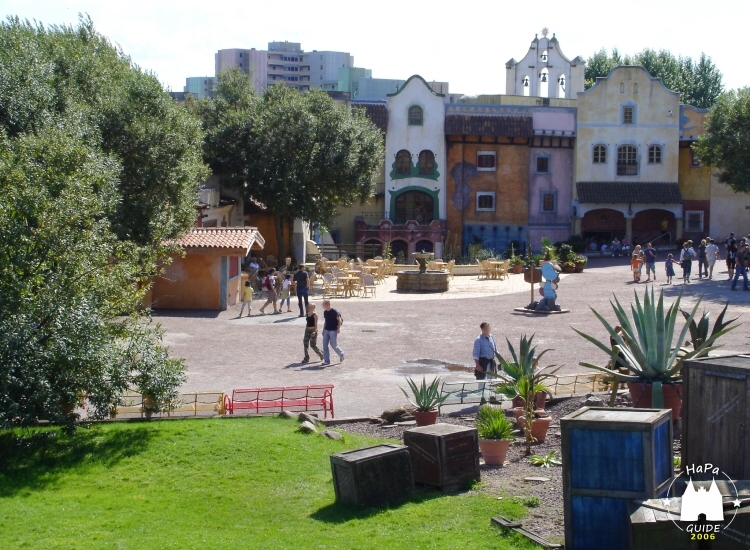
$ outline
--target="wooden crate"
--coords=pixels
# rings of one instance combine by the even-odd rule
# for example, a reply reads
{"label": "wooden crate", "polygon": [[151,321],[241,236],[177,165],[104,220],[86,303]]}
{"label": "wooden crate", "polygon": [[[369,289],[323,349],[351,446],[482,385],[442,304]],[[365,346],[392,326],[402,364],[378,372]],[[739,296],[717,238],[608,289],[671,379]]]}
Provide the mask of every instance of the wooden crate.
{"label": "wooden crate", "polygon": [[673,479],[672,436],[671,412],[667,410],[649,409],[615,409],[604,407],[584,407],[561,419],[565,529],[565,550],[626,550],[628,534],[627,504],[629,500],[655,498],[665,493]]}
{"label": "wooden crate", "polygon": [[[682,467],[710,463],[719,468],[733,479],[750,479],[750,356],[745,355],[723,356],[686,361],[682,369],[683,381],[683,410]],[[707,477],[697,474],[694,479],[710,479],[710,472]]]}
{"label": "wooden crate", "polygon": [[[720,530],[715,540],[701,541],[694,540],[685,530],[687,524],[679,522],[681,506],[681,498],[673,498],[667,507],[662,499],[637,500],[628,502],[629,524],[629,550],[750,550],[750,507],[745,506],[736,510],[725,508],[725,527]],[[726,482],[718,481],[717,485],[725,484],[721,489],[723,494],[733,494]],[[749,482],[737,482],[738,489],[741,483],[746,487],[750,486]],[[730,523],[727,519],[729,513],[735,514]],[[672,520],[676,521],[683,530],[677,527]],[[741,489],[739,495],[744,496]]]}
{"label": "wooden crate", "polygon": [[436,424],[434,425],[411,429],[404,432],[404,443],[409,449],[413,474],[415,482],[440,487],[447,490],[457,489],[468,480],[480,480],[478,438],[476,428],[447,424]]}
{"label": "wooden crate", "polygon": [[414,483],[409,452],[405,445],[382,444],[331,455],[330,459],[337,502],[353,504],[359,506],[378,506],[407,499],[414,495]]}

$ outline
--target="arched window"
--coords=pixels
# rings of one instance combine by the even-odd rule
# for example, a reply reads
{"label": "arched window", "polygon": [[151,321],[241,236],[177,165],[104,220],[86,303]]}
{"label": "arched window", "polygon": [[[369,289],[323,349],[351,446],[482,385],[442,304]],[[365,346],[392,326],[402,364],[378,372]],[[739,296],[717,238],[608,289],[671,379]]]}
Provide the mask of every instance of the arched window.
{"label": "arched window", "polygon": [[624,83],[620,83],[620,93],[625,93],[625,85]]}
{"label": "arched window", "polygon": [[618,146],[617,169],[617,175],[632,176],[638,176],[638,165],[637,150],[635,146],[629,145],[624,145],[619,147]]}
{"label": "arched window", "polygon": [[530,80],[528,75],[527,75],[522,78],[523,92],[523,96],[530,96]]}
{"label": "arched window", "polygon": [[549,97],[549,73],[548,69],[544,68],[540,74],[540,82],[539,95],[542,97]]}
{"label": "arched window", "polygon": [[547,50],[544,50],[541,55],[541,61],[543,62],[547,62],[548,60],[548,54]]}
{"label": "arched window", "polygon": [[560,98],[565,98],[566,96],[566,81],[565,76],[561,74],[559,76],[557,80],[558,86],[558,90],[557,97]]}
{"label": "arched window", "polygon": [[410,106],[408,113],[408,121],[409,125],[423,125],[423,111],[421,107],[417,106]]}
{"label": "arched window", "polygon": [[593,164],[603,164],[607,162],[607,149],[605,145],[595,145],[593,149]]}
{"label": "arched window", "polygon": [[435,169],[435,160],[434,155],[431,151],[427,150],[423,150],[419,155],[419,175],[434,175]]}
{"label": "arched window", "polygon": [[390,242],[391,252],[392,256],[399,260],[405,260],[408,253],[408,243],[401,239],[397,239]]}
{"label": "arched window", "polygon": [[400,150],[396,155],[396,173],[402,175],[409,175],[411,172],[411,153],[407,150]]}
{"label": "arched window", "polygon": [[395,214],[394,223],[399,224],[403,224],[410,220],[414,220],[421,224],[428,224],[433,221],[434,205],[434,200],[428,193],[420,191],[408,191],[399,195],[395,201]]}
{"label": "arched window", "polygon": [[651,145],[648,149],[648,164],[661,164],[662,160],[662,150],[661,146],[657,145]]}
{"label": "arched window", "polygon": [[415,248],[416,252],[434,252],[434,242],[427,240],[421,240],[416,243]]}

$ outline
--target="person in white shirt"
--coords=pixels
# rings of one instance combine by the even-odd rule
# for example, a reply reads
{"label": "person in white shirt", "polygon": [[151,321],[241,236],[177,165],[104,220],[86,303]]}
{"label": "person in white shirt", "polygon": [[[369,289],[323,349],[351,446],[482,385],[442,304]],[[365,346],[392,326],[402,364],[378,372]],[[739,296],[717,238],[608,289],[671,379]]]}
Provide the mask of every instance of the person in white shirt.
{"label": "person in white shirt", "polygon": [[708,264],[709,268],[709,273],[708,278],[712,280],[712,277],[714,266],[717,260],[720,260],[720,251],[718,247],[714,243],[713,239],[707,238],[708,244],[705,251]]}

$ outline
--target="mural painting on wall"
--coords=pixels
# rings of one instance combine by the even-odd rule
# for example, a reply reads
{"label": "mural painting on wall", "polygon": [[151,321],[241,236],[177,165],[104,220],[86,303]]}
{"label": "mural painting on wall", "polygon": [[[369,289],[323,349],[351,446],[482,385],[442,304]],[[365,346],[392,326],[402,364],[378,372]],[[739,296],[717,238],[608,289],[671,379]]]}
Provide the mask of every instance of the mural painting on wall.
{"label": "mural painting on wall", "polygon": [[454,208],[460,211],[466,208],[471,202],[471,188],[468,183],[470,179],[477,176],[478,171],[476,166],[468,162],[463,161],[455,164],[451,170],[451,175],[455,183],[455,189],[451,197],[451,202]]}

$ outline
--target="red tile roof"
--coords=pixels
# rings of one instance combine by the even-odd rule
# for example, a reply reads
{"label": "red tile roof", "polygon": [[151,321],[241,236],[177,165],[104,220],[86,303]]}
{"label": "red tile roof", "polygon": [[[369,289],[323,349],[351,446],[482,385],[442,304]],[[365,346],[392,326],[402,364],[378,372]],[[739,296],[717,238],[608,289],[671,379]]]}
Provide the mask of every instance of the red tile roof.
{"label": "red tile roof", "polygon": [[214,249],[218,252],[223,252],[246,255],[251,248],[262,249],[265,243],[264,239],[255,227],[223,227],[213,228],[194,228],[180,238],[173,242],[187,250],[198,249],[205,251]]}

